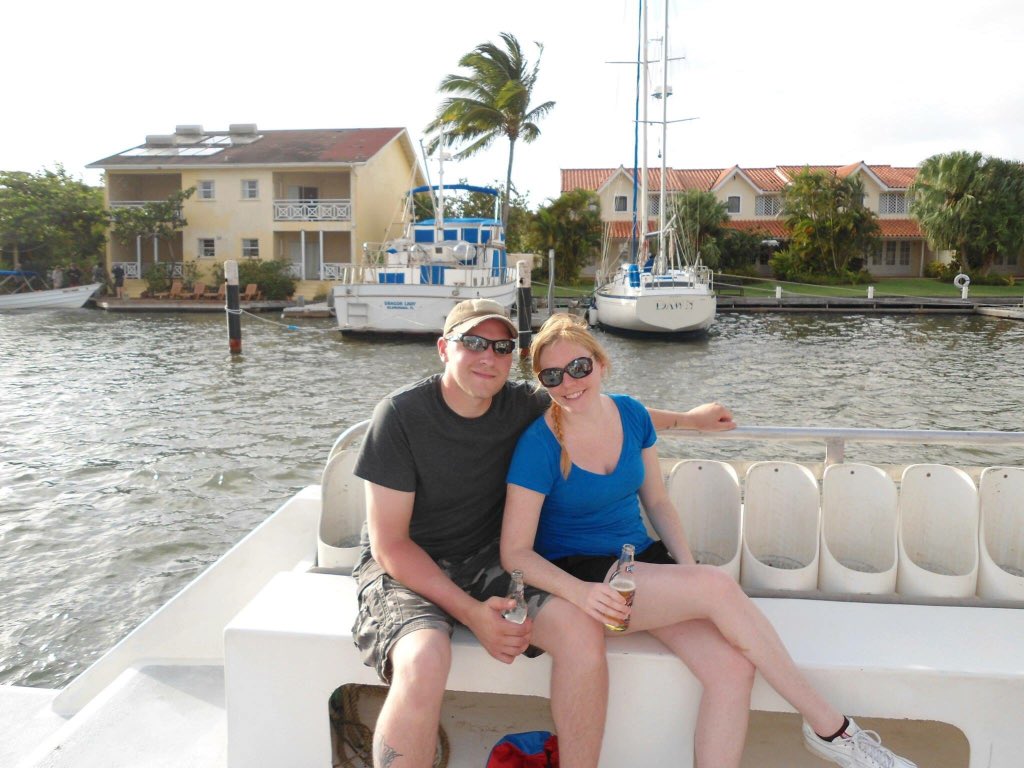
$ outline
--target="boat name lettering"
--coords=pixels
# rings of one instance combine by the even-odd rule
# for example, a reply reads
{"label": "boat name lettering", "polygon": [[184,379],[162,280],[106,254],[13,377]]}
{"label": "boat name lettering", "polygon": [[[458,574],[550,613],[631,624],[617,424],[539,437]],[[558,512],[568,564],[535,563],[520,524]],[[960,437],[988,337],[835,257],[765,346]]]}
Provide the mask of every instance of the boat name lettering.
{"label": "boat name lettering", "polygon": [[693,307],[693,301],[684,301],[662,302],[658,301],[655,305],[655,310],[669,310],[669,311],[682,309],[685,310],[691,310]]}
{"label": "boat name lettering", "polygon": [[416,305],[416,300],[385,300],[384,303],[385,308],[391,310],[408,310],[415,309]]}

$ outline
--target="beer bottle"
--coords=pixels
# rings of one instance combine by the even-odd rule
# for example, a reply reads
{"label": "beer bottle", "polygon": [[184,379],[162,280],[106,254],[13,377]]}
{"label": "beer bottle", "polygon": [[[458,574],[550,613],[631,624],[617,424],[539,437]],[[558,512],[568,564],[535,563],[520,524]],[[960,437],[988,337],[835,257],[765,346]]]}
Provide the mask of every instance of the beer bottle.
{"label": "beer bottle", "polygon": [[[635,549],[634,545],[628,543],[623,545],[619,560],[610,580],[609,585],[623,597],[627,606],[632,607],[635,591],[635,582],[633,574]],[[629,617],[623,620],[615,619],[605,625],[610,631],[625,631],[629,626]]]}
{"label": "beer bottle", "polygon": [[511,583],[507,597],[515,600],[515,607],[503,613],[503,618],[517,624],[522,624],[527,617],[528,611],[524,591],[523,573],[519,570],[513,570],[511,574]]}

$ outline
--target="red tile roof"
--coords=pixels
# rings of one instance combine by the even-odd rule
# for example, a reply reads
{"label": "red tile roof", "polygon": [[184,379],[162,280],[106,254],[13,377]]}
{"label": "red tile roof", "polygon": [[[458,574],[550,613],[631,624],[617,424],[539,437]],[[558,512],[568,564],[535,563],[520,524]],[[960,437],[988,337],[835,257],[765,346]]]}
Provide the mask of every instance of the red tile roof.
{"label": "red tile roof", "polygon": [[[632,237],[632,221],[613,221],[607,223],[606,236],[609,239],[628,239]],[[648,226],[648,231],[657,231],[657,222],[651,219]]]}
{"label": "red tile roof", "polygon": [[880,230],[881,236],[887,238],[922,238],[923,235],[917,222],[912,219],[879,219],[878,222]]}
{"label": "red tile roof", "polygon": [[[666,188],[673,191],[696,189],[710,190],[721,184],[735,171],[741,171],[761,192],[779,192],[797,174],[806,170],[823,171],[843,177],[847,176],[863,166],[873,173],[890,189],[906,189],[916,176],[917,168],[895,167],[884,165],[869,165],[860,161],[845,166],[825,165],[793,165],[762,168],[743,168],[736,166],[723,169],[666,169]],[[620,169],[561,169],[561,192],[582,188],[597,191]],[[660,169],[649,169],[649,189],[656,190],[660,185]],[[624,173],[631,178],[632,168],[623,168]]]}
{"label": "red tile roof", "polygon": [[[88,167],[103,168],[123,166],[172,166],[247,165],[302,163],[361,163],[366,161],[401,134],[405,128],[386,128],[286,130],[257,130],[256,135],[261,138],[251,142],[225,146],[222,151],[209,155],[138,155],[132,150],[168,148],[172,145],[144,144],[92,163]],[[178,143],[176,148],[203,147],[202,143]],[[229,131],[205,131],[203,135],[227,136]]]}
{"label": "red tile roof", "polygon": [[781,239],[789,239],[789,231],[784,222],[778,219],[766,219],[764,220],[730,220],[725,224],[726,228],[733,229],[749,233],[759,233],[768,236]]}

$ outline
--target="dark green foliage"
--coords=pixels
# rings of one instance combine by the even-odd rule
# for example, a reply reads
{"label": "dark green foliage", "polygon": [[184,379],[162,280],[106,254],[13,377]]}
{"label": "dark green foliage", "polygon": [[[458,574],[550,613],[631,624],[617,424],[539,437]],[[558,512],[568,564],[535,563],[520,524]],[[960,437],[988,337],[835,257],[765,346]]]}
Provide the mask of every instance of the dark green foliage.
{"label": "dark green foliage", "polygon": [[[555,280],[560,284],[571,284],[577,282],[582,268],[594,261],[599,254],[602,228],[599,199],[595,193],[588,190],[580,189],[568,192],[540,207],[533,218],[524,250],[547,256],[549,249],[555,249]],[[538,280],[547,281],[547,271],[534,270]]]}
{"label": "dark green foliage", "polygon": [[1017,162],[984,156],[978,152],[959,151],[930,157],[922,163],[911,189],[914,197],[910,212],[918,222],[933,249],[955,250],[959,261],[979,276],[987,274],[996,256],[1019,254],[1024,250],[1024,166]]}
{"label": "dark green foliage", "polygon": [[155,237],[165,242],[173,255],[173,237],[188,224],[183,215],[182,204],[195,193],[195,186],[172,193],[166,200],[148,202],[141,206],[121,207],[112,209],[110,213],[111,235],[119,242],[126,245],[135,241],[138,237],[149,238]]}
{"label": "dark green foliage", "polygon": [[876,215],[864,206],[864,191],[862,182],[855,176],[841,178],[827,171],[804,170],[793,177],[792,183],[783,190],[783,208],[791,239],[787,248],[774,256],[771,261],[773,272],[780,279],[803,282],[861,281],[857,276],[866,256],[877,246],[879,229]]}
{"label": "dark green foliage", "polygon": [[728,220],[727,205],[717,199],[713,193],[700,190],[689,190],[670,197],[666,211],[670,217],[679,248],[687,260],[693,262],[699,253],[704,264],[716,269],[721,264],[721,240],[725,231],[724,226]]}
{"label": "dark green foliage", "polygon": [[88,275],[93,264],[102,259],[105,236],[106,215],[103,205],[103,192],[69,176],[62,166],[58,165],[53,171],[45,169],[37,174],[22,172],[0,172],[0,243],[6,264],[13,267],[16,257],[19,265],[43,271],[56,264],[67,265],[75,263]]}
{"label": "dark green foliage", "polygon": [[763,241],[771,239],[767,234],[759,232],[749,232],[732,229],[726,229],[718,239],[718,248],[719,258],[718,267],[721,271],[739,274],[753,274],[755,270],[758,259],[762,254],[769,253],[773,250],[770,246],[765,245]]}
{"label": "dark green foliage", "polygon": [[[289,261],[282,259],[264,260],[246,259],[238,262],[239,278],[239,284],[242,288],[251,283],[256,283],[266,299],[275,300],[282,300],[290,298],[296,289],[296,281],[290,272],[291,266]],[[213,270],[218,285],[224,281],[224,268],[222,263],[216,265]]]}

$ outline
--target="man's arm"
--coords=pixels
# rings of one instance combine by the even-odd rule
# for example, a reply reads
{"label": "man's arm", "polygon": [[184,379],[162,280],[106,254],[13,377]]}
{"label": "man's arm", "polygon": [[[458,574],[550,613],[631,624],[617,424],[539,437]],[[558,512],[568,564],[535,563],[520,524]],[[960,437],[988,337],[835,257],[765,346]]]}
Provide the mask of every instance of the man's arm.
{"label": "man's arm", "polygon": [[656,430],[675,429],[693,430],[706,432],[732,430],[736,427],[732,414],[726,407],[716,402],[712,402],[698,406],[686,412],[676,412],[647,408]]}
{"label": "man's arm", "polygon": [[532,624],[529,620],[521,625],[506,621],[501,613],[514,606],[514,601],[506,598],[493,597],[484,602],[476,600],[451,581],[428,554],[409,537],[409,528],[415,496],[413,492],[405,492],[366,482],[367,521],[372,555],[379,565],[393,578],[443,609],[471,630],[491,656],[508,664],[528,646]]}

